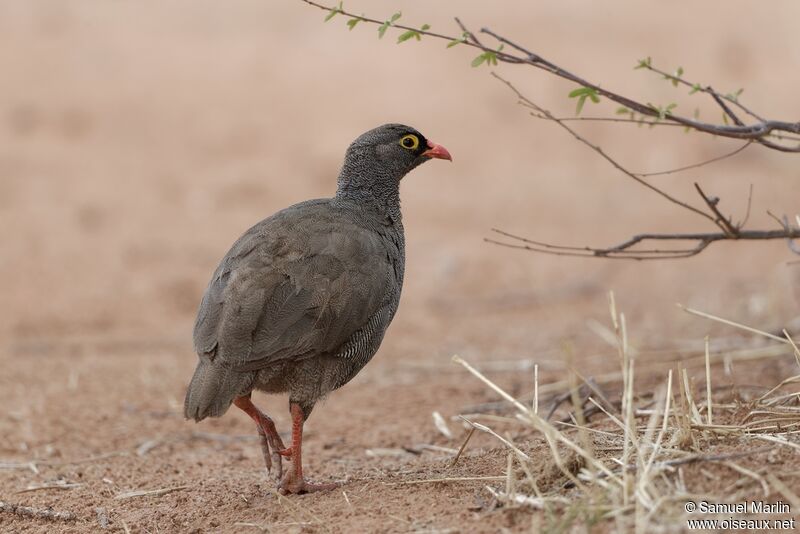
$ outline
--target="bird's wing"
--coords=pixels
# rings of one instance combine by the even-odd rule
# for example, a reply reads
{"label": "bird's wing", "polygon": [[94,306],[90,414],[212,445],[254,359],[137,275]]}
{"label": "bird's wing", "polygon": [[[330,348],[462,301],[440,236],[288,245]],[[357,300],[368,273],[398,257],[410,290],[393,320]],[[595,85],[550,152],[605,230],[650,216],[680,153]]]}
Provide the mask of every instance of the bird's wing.
{"label": "bird's wing", "polygon": [[384,243],[379,235],[358,225],[344,221],[325,210],[305,210],[301,217],[278,214],[254,227],[237,241],[218,267],[202,301],[195,328],[195,343],[198,353],[241,371],[259,369],[278,361],[335,351],[386,304],[391,286],[395,286],[395,270]]}

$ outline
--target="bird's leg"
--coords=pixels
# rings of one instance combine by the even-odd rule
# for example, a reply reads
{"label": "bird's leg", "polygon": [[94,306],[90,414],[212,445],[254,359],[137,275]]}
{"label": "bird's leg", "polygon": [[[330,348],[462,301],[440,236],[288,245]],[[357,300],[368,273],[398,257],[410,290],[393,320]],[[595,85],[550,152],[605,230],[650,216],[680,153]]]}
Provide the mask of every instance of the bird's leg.
{"label": "bird's leg", "polygon": [[234,400],[234,404],[250,416],[256,424],[259,435],[261,439],[261,447],[268,475],[272,474],[273,465],[276,467],[274,477],[279,483],[282,479],[283,473],[281,455],[278,451],[283,451],[285,447],[279,435],[272,419],[261,411],[253,404],[249,395],[238,397]]}
{"label": "bird's leg", "polygon": [[339,485],[335,483],[319,484],[313,484],[308,482],[303,478],[302,467],[302,436],[305,417],[302,409],[298,403],[290,403],[290,410],[292,417],[292,445],[288,451],[281,451],[290,453],[292,465],[283,477],[279,485],[279,489],[282,494],[295,493],[295,494],[329,490],[336,488]]}

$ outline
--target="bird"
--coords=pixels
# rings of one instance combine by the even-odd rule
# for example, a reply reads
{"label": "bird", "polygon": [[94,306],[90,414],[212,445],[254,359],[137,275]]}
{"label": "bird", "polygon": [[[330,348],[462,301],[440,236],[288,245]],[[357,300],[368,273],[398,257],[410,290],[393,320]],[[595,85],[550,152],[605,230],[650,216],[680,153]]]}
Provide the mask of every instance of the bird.
{"label": "bird", "polygon": [[[297,494],[334,489],[338,483],[315,484],[304,479],[302,467],[303,426],[318,401],[351,380],[375,355],[398,308],[404,275],[405,243],[399,196],[400,181],[409,171],[432,159],[453,160],[447,149],[431,141],[414,128],[400,124],[384,124],[361,135],[347,148],[333,197],[304,201],[277,212],[248,229],[231,247],[214,272],[202,298],[194,326],[193,339],[198,362],[185,395],[184,415],[196,421],[224,415],[232,404],[247,414],[255,423],[268,476],[273,476],[282,494]],[[252,402],[252,391],[288,395],[292,426],[290,447],[285,446],[272,419]],[[282,457],[291,463],[284,473]]]}

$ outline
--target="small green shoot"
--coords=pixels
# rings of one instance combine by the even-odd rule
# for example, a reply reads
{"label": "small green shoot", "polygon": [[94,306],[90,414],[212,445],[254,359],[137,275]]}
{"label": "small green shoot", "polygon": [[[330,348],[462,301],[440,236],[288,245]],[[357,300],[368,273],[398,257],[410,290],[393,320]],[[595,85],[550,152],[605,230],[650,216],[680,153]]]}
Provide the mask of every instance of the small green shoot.
{"label": "small green shoot", "polygon": [[497,53],[503,50],[504,45],[501,44],[497,51],[492,51],[488,50],[483,52],[472,60],[471,65],[473,67],[478,67],[485,62],[489,67],[498,65],[497,57]]}
{"label": "small green shoot", "polygon": [[347,26],[348,26],[351,32],[360,21],[362,20],[359,18],[352,18],[346,22]]}
{"label": "small green shoot", "polygon": [[403,14],[400,12],[396,12],[387,20],[379,26],[378,30],[379,38],[383,38],[388,28],[394,24]]}
{"label": "small green shoot", "polygon": [[405,32],[399,36],[397,42],[398,44],[406,41],[414,37],[417,41],[421,40],[421,32],[427,31],[430,27],[430,24],[425,24],[418,30],[409,30]]}
{"label": "small green shoot", "polygon": [[324,20],[326,22],[330,21],[333,18],[338,14],[343,12],[343,1],[340,1],[337,7],[332,8]]}
{"label": "small green shoot", "polygon": [[447,46],[447,48],[451,48],[457,45],[466,43],[468,38],[468,32],[463,32],[462,35],[463,36],[459,39],[455,39],[449,42]]}
{"label": "small green shoot", "polygon": [[743,93],[744,89],[740,88],[735,92],[726,94],[725,97],[729,100],[733,102],[738,102],[738,97]]}
{"label": "small green shoot", "polygon": [[571,91],[568,95],[569,98],[577,98],[576,115],[580,115],[581,112],[587,99],[591,100],[594,103],[599,103],[600,99],[597,92],[597,89],[588,87],[581,87]]}
{"label": "small green shoot", "polygon": [[657,106],[649,102],[648,105],[651,109],[657,113],[657,116],[654,122],[659,122],[666,119],[669,114],[671,114],[671,111],[677,107],[677,103],[672,102],[666,106]]}
{"label": "small green shoot", "polygon": [[675,73],[671,76],[666,76],[665,78],[669,79],[674,87],[677,87],[684,72],[684,69],[680,66],[676,69]]}

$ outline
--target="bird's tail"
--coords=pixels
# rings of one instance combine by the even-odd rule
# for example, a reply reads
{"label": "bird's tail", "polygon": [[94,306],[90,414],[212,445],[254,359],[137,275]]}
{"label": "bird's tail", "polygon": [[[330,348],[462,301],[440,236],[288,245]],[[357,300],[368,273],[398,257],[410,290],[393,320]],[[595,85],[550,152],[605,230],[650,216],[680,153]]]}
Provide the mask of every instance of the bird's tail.
{"label": "bird's tail", "polygon": [[184,414],[187,419],[193,419],[199,421],[207,417],[219,417],[226,412],[235,397],[245,393],[252,373],[242,373],[201,358],[196,369],[187,391],[184,406]]}

